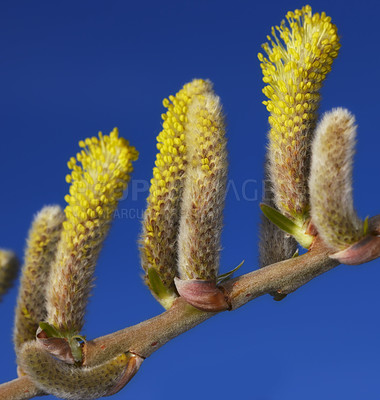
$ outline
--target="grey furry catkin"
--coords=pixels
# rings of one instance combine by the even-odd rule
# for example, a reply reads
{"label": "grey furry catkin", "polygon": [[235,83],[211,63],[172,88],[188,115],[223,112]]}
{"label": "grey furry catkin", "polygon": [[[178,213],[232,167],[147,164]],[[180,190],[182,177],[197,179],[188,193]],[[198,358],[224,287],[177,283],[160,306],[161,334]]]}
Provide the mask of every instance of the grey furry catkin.
{"label": "grey furry catkin", "polygon": [[190,279],[215,280],[218,274],[221,233],[223,225],[223,211],[226,191],[227,171],[228,167],[225,132],[225,124],[219,97],[210,92],[196,98],[189,109],[189,116],[188,133],[186,137],[188,149],[188,164],[184,186],[181,212],[180,229],[178,239],[179,250],[178,265],[179,277],[184,280]]}
{"label": "grey furry catkin", "polygon": [[355,118],[348,110],[341,108],[336,108],[324,115],[316,130],[316,134],[312,147],[312,160],[309,184],[312,221],[323,240],[335,250],[342,250],[357,242],[365,236],[364,227],[364,222],[358,217],[353,205],[352,186],[352,168],[356,133]]}
{"label": "grey furry catkin", "polygon": [[111,394],[120,389],[134,376],[142,362],[142,359],[129,354],[121,354],[99,365],[91,367],[77,367],[56,359],[40,347],[38,343],[34,341],[25,343],[22,347],[18,358],[18,362],[22,369],[36,385],[40,389],[59,398],[71,400],[91,400]]}

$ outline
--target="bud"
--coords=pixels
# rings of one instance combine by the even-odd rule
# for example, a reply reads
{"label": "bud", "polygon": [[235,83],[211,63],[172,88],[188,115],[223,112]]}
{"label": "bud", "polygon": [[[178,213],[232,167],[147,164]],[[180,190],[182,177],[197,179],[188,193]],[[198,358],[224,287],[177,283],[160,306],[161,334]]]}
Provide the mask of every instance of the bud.
{"label": "bud", "polygon": [[26,248],[24,265],[22,269],[21,281],[15,314],[14,333],[14,343],[17,352],[22,343],[35,339],[35,337],[39,322],[45,319],[47,315],[46,308],[46,287],[52,263],[54,262],[57,248],[57,244],[60,238],[65,215],[59,206],[45,206],[34,218],[29,234]]}
{"label": "bud", "polygon": [[346,249],[340,251],[330,256],[331,258],[335,259],[341,263],[351,265],[357,265],[369,262],[379,257],[380,255],[380,236],[378,235],[368,234],[362,239],[356,243]]}
{"label": "bud", "polygon": [[203,311],[214,312],[224,311],[230,308],[230,307],[221,289],[217,285],[215,280],[196,280],[198,279],[183,280],[175,277],[175,282],[178,292],[189,304],[198,309]]}

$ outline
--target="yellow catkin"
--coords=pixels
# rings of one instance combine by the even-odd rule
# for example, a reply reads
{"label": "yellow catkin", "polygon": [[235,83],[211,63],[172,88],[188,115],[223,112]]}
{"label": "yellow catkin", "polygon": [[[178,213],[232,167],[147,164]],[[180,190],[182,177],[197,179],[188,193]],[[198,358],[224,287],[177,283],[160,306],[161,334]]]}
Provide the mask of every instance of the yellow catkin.
{"label": "yellow catkin", "polygon": [[80,142],[81,151],[76,157],[69,160],[68,167],[73,171],[65,178],[70,185],[69,194],[64,198],[68,204],[65,209],[66,220],[63,224],[62,238],[58,245],[57,256],[52,268],[47,293],[47,300],[48,322],[63,332],[77,333],[82,329],[85,310],[92,284],[95,265],[104,240],[108,232],[112,218],[118,203],[126,187],[133,169],[132,162],[136,160],[138,156],[136,149],[118,135],[116,127],[109,135],[93,137]]}
{"label": "yellow catkin", "polygon": [[344,249],[357,242],[365,236],[364,222],[357,215],[353,205],[352,184],[352,168],[355,145],[356,129],[354,116],[346,109],[338,108],[325,114],[317,128],[315,139],[312,146],[312,159],[310,179],[310,193],[312,221],[322,239],[336,251]]}
{"label": "yellow catkin", "polygon": [[[163,121],[163,128],[157,138],[157,147],[159,151],[157,155],[151,181],[150,193],[147,202],[147,208],[145,212],[140,243],[141,261],[145,273],[144,280],[150,288],[150,284],[147,273],[150,268],[155,268],[162,282],[172,297],[176,297],[174,283],[174,278],[176,274],[177,258],[177,240],[180,212],[180,204],[187,161],[187,148],[186,141],[188,118],[188,109],[196,96],[212,91],[212,84],[208,81],[196,79],[186,85],[174,96],[169,96],[169,99],[164,99],[163,104],[168,110],[162,117]],[[166,299],[157,299],[165,307],[170,303]]]}
{"label": "yellow catkin", "polygon": [[223,224],[223,212],[226,188],[227,172],[228,168],[224,119],[219,98],[210,92],[196,98],[190,107],[188,117],[188,132],[186,138],[188,149],[188,165],[185,181],[181,212],[180,228],[178,240],[179,249],[178,268],[180,278],[184,280],[189,279],[215,280],[218,274],[221,232]]}
{"label": "yellow catkin", "polygon": [[12,287],[14,279],[16,278],[19,267],[19,263],[17,257],[13,252],[8,250],[0,249],[0,301],[2,300],[2,296]]}
{"label": "yellow catkin", "polygon": [[56,256],[57,244],[60,238],[65,215],[59,206],[46,206],[36,215],[32,224],[28,237],[24,263],[22,271],[21,281],[15,314],[14,337],[14,343],[17,352],[22,343],[33,339],[34,341],[39,322],[46,320],[46,286],[52,264]]}
{"label": "yellow catkin", "polygon": [[278,26],[272,28],[272,37],[268,36],[269,41],[262,46],[268,57],[258,54],[263,75],[263,81],[268,85],[264,87],[263,92],[268,99],[263,102],[270,114],[269,121],[270,125],[269,142],[270,177],[272,181],[276,204],[279,210],[292,219],[303,224],[308,217],[309,207],[308,188],[307,184],[310,166],[310,148],[311,138],[316,125],[317,114],[320,98],[320,90],[340,47],[336,26],[331,23],[331,18],[324,13],[313,13],[310,5],[286,14],[288,24],[284,21]]}
{"label": "yellow catkin", "polygon": [[77,367],[56,359],[47,352],[39,347],[38,342],[26,342],[22,347],[18,359],[18,363],[22,369],[34,383],[38,388],[59,398],[74,400],[90,400],[99,398],[107,395],[118,383],[125,373],[131,358],[130,354],[122,354],[99,365],[91,367]]}

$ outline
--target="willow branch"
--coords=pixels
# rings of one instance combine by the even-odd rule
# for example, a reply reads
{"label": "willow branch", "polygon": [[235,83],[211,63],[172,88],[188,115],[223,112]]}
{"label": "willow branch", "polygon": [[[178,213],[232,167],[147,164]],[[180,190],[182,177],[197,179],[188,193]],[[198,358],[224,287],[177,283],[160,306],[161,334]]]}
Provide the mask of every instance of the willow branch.
{"label": "willow branch", "polygon": [[[160,347],[177,336],[191,329],[216,314],[197,310],[187,304],[183,299],[179,298],[169,310],[153,318],[136,325],[87,342],[85,348],[85,364],[94,365],[128,350],[145,358],[149,356]],[[232,310],[239,308],[248,302],[264,294],[276,292],[284,294],[291,293],[314,278],[338,265],[338,262],[329,258],[329,251],[322,242],[317,241],[311,250],[305,255],[277,263],[230,280],[222,286],[227,300]]]}
{"label": "willow branch", "polygon": [[[186,303],[183,299],[179,298],[170,309],[155,317],[138,324],[93,340],[86,343],[84,347],[85,364],[89,366],[98,364],[128,351],[146,358],[166,343],[181,334],[191,329],[216,314],[197,310]],[[265,294],[277,292],[283,294],[291,293],[314,278],[338,265],[337,261],[329,258],[329,250],[322,242],[317,240],[309,252],[304,255],[268,266],[231,280],[221,286],[231,310],[235,310],[250,301]],[[23,377],[0,386],[0,400],[21,400],[28,399],[41,395],[27,377]]]}
{"label": "willow branch", "polygon": [[27,400],[35,397],[44,395],[34,384],[27,376],[23,376],[8,382],[0,385],[0,400]]}

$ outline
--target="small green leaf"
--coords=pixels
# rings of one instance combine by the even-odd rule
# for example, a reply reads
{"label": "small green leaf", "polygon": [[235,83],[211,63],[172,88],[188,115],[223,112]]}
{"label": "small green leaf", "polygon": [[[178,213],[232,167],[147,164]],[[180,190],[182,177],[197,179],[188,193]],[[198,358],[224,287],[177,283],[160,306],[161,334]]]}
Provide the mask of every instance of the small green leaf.
{"label": "small green leaf", "polygon": [[244,264],[245,260],[243,260],[239,265],[230,271],[226,273],[222,274],[217,277],[217,285],[226,281],[232,277],[233,273],[234,273]]}
{"label": "small green leaf", "polygon": [[369,216],[367,216],[364,221],[363,227],[364,235],[367,235],[369,227]]}
{"label": "small green leaf", "polygon": [[262,211],[267,218],[281,229],[286,232],[292,235],[300,229],[301,228],[297,225],[291,220],[282,214],[277,210],[276,209],[265,204],[260,204],[260,207]]}
{"label": "small green leaf", "polygon": [[151,289],[157,297],[162,305],[166,309],[170,308],[176,296],[175,296],[174,292],[165,287],[157,271],[153,268],[148,268],[148,277]]}
{"label": "small green leaf", "polygon": [[156,295],[160,298],[166,295],[167,294],[167,290],[162,281],[156,270],[153,268],[149,268],[148,271],[148,276],[151,288]]}
{"label": "small green leaf", "polygon": [[46,322],[40,322],[39,325],[40,328],[45,332],[48,337],[52,337],[61,338],[66,337],[60,333],[54,326]]}
{"label": "small green leaf", "polygon": [[73,357],[76,362],[81,362],[82,360],[82,349],[79,341],[78,340],[78,336],[80,335],[78,335],[68,338],[68,342],[70,347],[71,352]]}
{"label": "small green leaf", "polygon": [[288,218],[282,214],[274,208],[262,203],[260,207],[265,216],[272,222],[282,230],[291,235],[297,240],[300,245],[306,248],[309,248],[313,240],[313,236],[306,234],[304,229]]}

